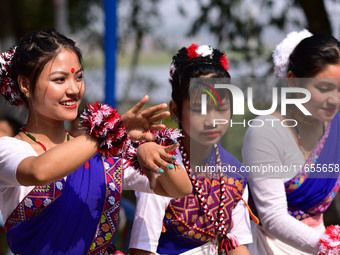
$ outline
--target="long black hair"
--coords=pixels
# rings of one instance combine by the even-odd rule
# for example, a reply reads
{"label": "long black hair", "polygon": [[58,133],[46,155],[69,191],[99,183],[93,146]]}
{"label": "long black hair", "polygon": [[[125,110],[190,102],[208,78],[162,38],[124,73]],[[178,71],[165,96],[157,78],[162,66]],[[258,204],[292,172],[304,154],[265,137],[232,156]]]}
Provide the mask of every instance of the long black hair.
{"label": "long black hair", "polygon": [[299,43],[295,48],[289,58],[288,71],[292,71],[296,77],[301,78],[308,78],[314,76],[325,69],[327,65],[340,63],[340,45],[339,41],[330,35],[315,34],[316,35],[306,38]]}

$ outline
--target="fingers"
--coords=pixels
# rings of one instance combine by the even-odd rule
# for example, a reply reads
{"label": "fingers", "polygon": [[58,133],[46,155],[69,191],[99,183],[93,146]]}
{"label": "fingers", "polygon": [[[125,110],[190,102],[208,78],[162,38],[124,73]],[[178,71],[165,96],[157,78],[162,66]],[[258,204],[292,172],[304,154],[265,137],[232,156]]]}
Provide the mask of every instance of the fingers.
{"label": "fingers", "polygon": [[[167,108],[167,104],[165,103],[164,103],[154,106],[151,107],[146,109],[141,112],[142,116],[146,117],[147,118],[151,117],[152,116],[157,112],[161,111]],[[143,100],[142,98],[141,102]],[[135,108],[137,106],[136,104]],[[161,112],[160,114],[162,114]]]}
{"label": "fingers", "polygon": [[[144,133],[144,129],[140,128],[136,128],[128,132],[128,135],[131,140],[134,140],[141,141],[145,140],[150,139],[150,135],[151,135],[151,139],[152,141],[153,135],[151,133]],[[148,135],[146,134],[150,134]],[[149,140],[147,140],[149,141],[151,141]],[[146,138],[148,139],[145,139]]]}
{"label": "fingers", "polygon": [[154,123],[150,125],[149,128],[151,130],[162,130],[166,128],[167,128],[167,126],[163,124],[155,123]]}
{"label": "fingers", "polygon": [[174,164],[176,164],[176,156],[171,155],[163,151],[164,152],[158,152],[160,153],[153,156],[155,157],[151,159],[146,162],[145,167],[150,171],[154,173],[161,174],[165,172],[166,171],[174,169]]}
{"label": "fingers", "polygon": [[135,140],[142,141],[153,141],[155,138],[153,134],[148,132],[142,132],[144,133],[140,133],[137,140],[136,138]]}
{"label": "fingers", "polygon": [[170,112],[168,111],[163,111],[165,112],[158,113],[153,115],[149,117],[148,116],[148,121],[152,123],[152,122],[156,122],[165,118],[169,116],[170,116]]}
{"label": "fingers", "polygon": [[143,97],[135,106],[130,109],[130,111],[136,114],[140,111],[147,101],[148,101],[149,97],[148,95],[147,95]]}
{"label": "fingers", "polygon": [[165,146],[164,149],[165,152],[168,153],[176,149],[179,145],[179,143],[177,143],[167,146]]}

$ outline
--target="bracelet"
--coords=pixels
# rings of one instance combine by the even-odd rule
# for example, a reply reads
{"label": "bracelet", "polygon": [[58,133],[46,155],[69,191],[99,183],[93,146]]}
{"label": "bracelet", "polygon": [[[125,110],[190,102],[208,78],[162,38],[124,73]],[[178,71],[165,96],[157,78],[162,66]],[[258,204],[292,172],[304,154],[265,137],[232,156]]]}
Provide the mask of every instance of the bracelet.
{"label": "bracelet", "polygon": [[[178,138],[183,136],[179,130],[177,129],[168,128],[158,131],[148,131],[153,134],[155,138],[153,141],[154,142],[160,145],[164,146],[168,146],[177,143]],[[140,174],[144,175],[143,171],[141,169],[137,156],[137,150],[140,145],[146,142],[147,141],[131,141],[123,157],[127,160],[126,161],[124,165],[126,167],[131,167],[138,171]],[[171,152],[169,153],[173,155],[177,153]]]}
{"label": "bracelet", "polygon": [[89,135],[94,137],[99,140],[100,144],[98,150],[103,156],[108,157],[121,157],[125,153],[127,146],[128,148],[129,140],[125,128],[120,116],[115,109],[106,104],[102,104],[97,102],[88,106],[81,115],[81,125]]}
{"label": "bracelet", "polygon": [[319,242],[319,246],[318,255],[332,255],[339,254],[340,248],[340,226],[336,225],[332,225],[327,227]]}

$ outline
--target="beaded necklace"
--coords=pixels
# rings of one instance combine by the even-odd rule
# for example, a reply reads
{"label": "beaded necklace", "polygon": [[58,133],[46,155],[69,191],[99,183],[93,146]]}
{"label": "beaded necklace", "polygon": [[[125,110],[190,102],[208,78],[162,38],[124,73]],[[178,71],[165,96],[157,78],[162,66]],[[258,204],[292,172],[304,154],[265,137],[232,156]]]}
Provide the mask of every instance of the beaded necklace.
{"label": "beaded necklace", "polygon": [[[223,235],[227,235],[227,230],[225,224],[226,221],[224,215],[224,201],[226,197],[227,197],[225,193],[227,188],[228,188],[225,183],[225,179],[223,177],[223,173],[220,173],[220,183],[221,189],[219,209],[218,216],[218,220],[214,217],[210,211],[206,200],[203,195],[203,191],[196,177],[192,176],[191,172],[190,163],[188,159],[187,154],[185,153],[183,144],[180,142],[179,150],[182,156],[184,166],[192,183],[197,194],[198,200],[202,207],[205,214],[212,223],[217,227],[219,232]],[[214,144],[214,148],[216,157],[216,164],[219,169],[221,166],[221,160],[220,155],[217,144]],[[237,192],[236,190],[236,194],[238,194]]]}
{"label": "beaded necklace", "polygon": [[[299,130],[297,126],[296,124],[295,129],[298,142],[298,146],[304,157],[305,161],[307,161],[309,156],[307,155],[306,154],[303,148],[302,140],[300,135]],[[321,137],[322,137],[325,132],[325,125],[323,122],[323,131]]]}
{"label": "beaded necklace", "polygon": [[[247,203],[238,192],[238,190],[225,184],[225,179],[222,172],[220,175],[220,191],[221,189],[220,198],[219,208],[218,215],[218,220],[214,218],[208,207],[207,202],[203,195],[203,192],[198,181],[196,177],[191,174],[190,162],[184,150],[182,140],[180,140],[179,150],[181,154],[184,166],[191,181],[193,185],[198,198],[199,203],[203,209],[204,213],[211,222],[218,230],[222,237],[220,245],[221,251],[224,250],[228,251],[237,247],[238,243],[236,239],[231,235],[227,231],[226,224],[227,220],[224,215],[224,208],[226,197],[226,190],[232,190],[236,195],[236,197],[243,201],[249,211],[250,217],[257,225],[259,223],[259,219],[253,214],[248,204]],[[176,213],[170,202],[169,207],[176,218],[178,220],[186,227],[191,230],[195,230],[198,232],[204,233],[212,238],[216,238],[216,234],[206,231],[195,226],[191,226],[183,219]],[[216,158],[216,162],[217,166],[221,167],[221,161],[220,154],[216,143],[214,146]]]}
{"label": "beaded necklace", "polygon": [[[24,126],[22,129],[21,127],[21,131],[25,134],[31,139],[42,147],[45,152],[47,150],[45,146],[40,142],[32,135],[29,133],[28,132]],[[71,140],[70,139],[69,133],[65,130],[67,138],[67,141]]]}

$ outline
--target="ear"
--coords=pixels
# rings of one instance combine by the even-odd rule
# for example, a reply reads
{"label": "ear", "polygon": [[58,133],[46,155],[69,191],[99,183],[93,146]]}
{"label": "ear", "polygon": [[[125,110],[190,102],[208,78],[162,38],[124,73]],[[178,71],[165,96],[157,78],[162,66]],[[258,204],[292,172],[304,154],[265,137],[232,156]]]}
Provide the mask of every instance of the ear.
{"label": "ear", "polygon": [[296,84],[296,80],[293,78],[297,78],[293,72],[292,71],[288,71],[287,75],[288,76],[286,77],[290,79],[287,79],[287,84],[288,87],[297,87],[298,85]]}
{"label": "ear", "polygon": [[173,119],[176,117],[178,118],[179,117],[177,105],[172,99],[169,103],[169,107],[172,120]]}
{"label": "ear", "polygon": [[290,70],[289,72],[288,70],[287,77],[288,78],[296,78],[295,74]]}
{"label": "ear", "polygon": [[30,83],[28,78],[23,76],[24,75],[19,75],[18,78],[18,83],[20,91],[24,94],[28,92],[30,93],[31,92],[30,89]]}

